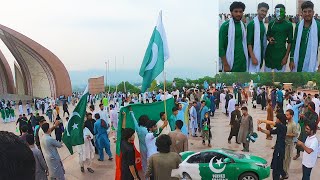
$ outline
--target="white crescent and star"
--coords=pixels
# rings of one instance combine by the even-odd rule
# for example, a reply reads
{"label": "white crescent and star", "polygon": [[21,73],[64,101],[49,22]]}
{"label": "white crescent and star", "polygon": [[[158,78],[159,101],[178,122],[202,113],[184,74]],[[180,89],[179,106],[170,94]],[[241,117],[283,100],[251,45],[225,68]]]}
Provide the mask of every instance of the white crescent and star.
{"label": "white crescent and star", "polygon": [[[79,116],[77,117],[81,118],[80,114],[77,112],[73,112],[70,118],[69,117],[70,121],[73,116]],[[73,130],[78,128],[78,124],[74,123],[72,127],[73,127]],[[68,122],[66,130],[67,132],[67,136],[71,136],[70,135],[68,128],[69,124]]]}
{"label": "white crescent and star", "polygon": [[81,118],[80,114],[77,112],[73,112],[70,118],[68,119],[70,119],[74,116],[79,116],[77,117]]}
{"label": "white crescent and star", "polygon": [[[209,167],[212,172],[216,173],[220,173],[224,171],[226,167],[225,163],[224,165],[221,169],[217,169],[213,167],[213,162],[212,164],[213,160],[217,157],[214,156],[210,161],[209,163]],[[216,164],[220,167],[221,164],[223,164],[222,159],[218,159],[216,163],[214,164]]]}
{"label": "white crescent and star", "polygon": [[158,47],[156,43],[153,43],[152,46],[152,59],[145,69],[145,71],[153,69],[157,62],[158,56]]}
{"label": "white crescent and star", "polygon": [[73,127],[73,131],[75,129],[78,129],[78,124],[74,123],[72,127]]}

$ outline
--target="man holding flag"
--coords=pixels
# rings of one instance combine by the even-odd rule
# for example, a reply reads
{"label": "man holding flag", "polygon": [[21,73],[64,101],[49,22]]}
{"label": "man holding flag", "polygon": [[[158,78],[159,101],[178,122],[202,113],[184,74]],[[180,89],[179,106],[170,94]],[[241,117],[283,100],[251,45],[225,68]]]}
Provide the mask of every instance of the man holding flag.
{"label": "man holding flag", "polygon": [[75,108],[71,116],[65,129],[65,133],[63,135],[63,141],[66,146],[71,154],[73,154],[73,150],[72,146],[74,146],[84,144],[83,131],[84,118],[86,114],[87,103],[87,99],[89,94],[88,91],[88,87],[87,87],[84,92],[79,102]]}

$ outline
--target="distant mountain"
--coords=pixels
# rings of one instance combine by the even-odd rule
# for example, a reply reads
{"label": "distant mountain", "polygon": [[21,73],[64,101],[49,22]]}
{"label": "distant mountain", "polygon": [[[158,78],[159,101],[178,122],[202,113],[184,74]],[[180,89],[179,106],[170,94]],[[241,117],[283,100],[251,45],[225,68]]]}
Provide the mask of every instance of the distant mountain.
{"label": "distant mountain", "polygon": [[[80,88],[82,89],[87,83],[89,78],[96,77],[105,76],[106,73],[105,70],[97,69],[90,69],[92,70],[74,71],[69,71],[70,79],[71,77],[72,87],[75,89]],[[113,71],[109,72],[108,82],[112,85],[118,84],[123,81],[127,81],[131,83],[141,83],[142,79],[139,75],[139,70],[118,70],[117,72]],[[211,74],[207,72],[202,72],[198,70],[186,69],[167,69],[166,72],[166,79],[170,81],[177,77],[185,79],[187,78],[192,79],[197,79],[206,76],[214,76],[213,72],[212,74]],[[163,81],[163,77],[161,73],[157,78],[159,81]]]}

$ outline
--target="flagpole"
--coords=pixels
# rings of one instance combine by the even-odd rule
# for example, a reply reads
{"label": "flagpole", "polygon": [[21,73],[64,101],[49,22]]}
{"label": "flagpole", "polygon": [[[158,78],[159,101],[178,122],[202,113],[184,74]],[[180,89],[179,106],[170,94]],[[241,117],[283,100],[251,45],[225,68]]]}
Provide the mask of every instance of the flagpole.
{"label": "flagpole", "polygon": [[167,120],[167,116],[166,101],[166,96],[167,98],[166,93],[166,74],[163,70],[164,84],[164,109],[166,116],[165,115],[165,120]]}
{"label": "flagpole", "polygon": [[[110,72],[110,63],[108,59],[108,75]],[[110,78],[108,83],[109,85],[108,91],[108,95],[110,92]]]}
{"label": "flagpole", "polygon": [[[127,82],[123,81],[124,83],[124,90],[126,94],[126,87],[125,83]],[[123,61],[122,62],[124,66],[124,55],[123,57]]]}
{"label": "flagpole", "polygon": [[107,91],[108,83],[108,78],[107,80],[108,76],[108,60],[105,62],[106,66],[106,80],[105,93]]}
{"label": "flagpole", "polygon": [[[116,74],[117,68],[116,59],[115,57],[115,76]],[[117,86],[118,86],[116,82],[116,87],[115,91],[117,94]]]}

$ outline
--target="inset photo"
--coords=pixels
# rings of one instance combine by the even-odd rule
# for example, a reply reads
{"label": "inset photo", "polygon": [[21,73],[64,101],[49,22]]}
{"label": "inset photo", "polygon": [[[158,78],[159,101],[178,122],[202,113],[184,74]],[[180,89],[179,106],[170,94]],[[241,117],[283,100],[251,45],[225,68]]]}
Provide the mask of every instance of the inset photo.
{"label": "inset photo", "polygon": [[303,0],[271,0],[273,1],[249,0],[235,1],[219,0],[219,16],[220,20],[219,39],[219,48],[220,66],[222,72],[316,72],[320,71],[319,60],[320,20],[318,13],[320,12],[320,0],[307,1]]}

